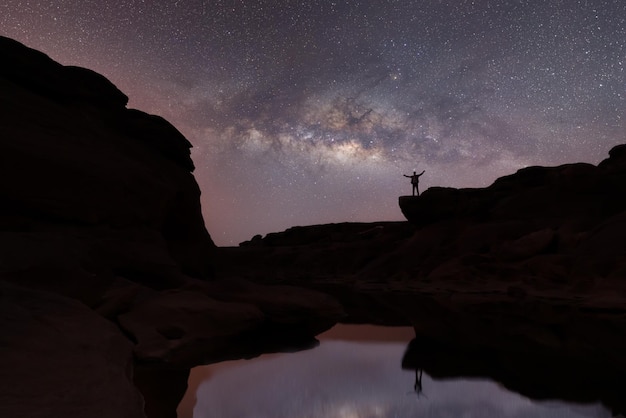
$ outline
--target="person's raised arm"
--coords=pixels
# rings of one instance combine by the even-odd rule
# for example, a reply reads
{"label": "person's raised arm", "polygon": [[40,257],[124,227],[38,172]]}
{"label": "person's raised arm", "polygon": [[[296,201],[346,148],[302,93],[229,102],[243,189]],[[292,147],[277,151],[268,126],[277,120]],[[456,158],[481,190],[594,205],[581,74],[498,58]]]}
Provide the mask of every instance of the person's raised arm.
{"label": "person's raised arm", "polygon": [[425,172],[425,170],[423,170],[422,173],[421,173],[417,176],[420,176],[424,174]]}

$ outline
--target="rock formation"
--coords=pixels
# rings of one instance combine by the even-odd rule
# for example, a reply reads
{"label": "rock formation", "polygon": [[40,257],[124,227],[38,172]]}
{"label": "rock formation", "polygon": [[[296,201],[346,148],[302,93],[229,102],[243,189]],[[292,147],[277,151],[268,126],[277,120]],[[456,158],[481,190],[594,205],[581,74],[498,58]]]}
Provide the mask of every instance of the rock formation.
{"label": "rock formation", "polygon": [[[516,365],[505,362],[483,364],[483,368],[440,368],[441,358],[417,347],[464,347],[469,361],[502,355],[547,366],[555,355],[563,359],[555,368],[580,367],[591,380],[605,376],[612,382],[623,381],[626,371],[623,353],[626,348],[626,146],[615,147],[603,163],[526,168],[483,189],[430,188],[417,198],[402,197],[399,202],[409,222],[346,223],[293,228],[243,243],[239,248],[216,248],[203,224],[188,141],[164,119],[126,108],[127,97],[102,76],[85,69],[64,66],[12,40],[0,37],[0,249],[0,415],[15,417],[99,416],[172,417],[184,390],[190,366],[315,346],[314,336],[339,321],[393,325],[413,325],[417,339],[405,364],[443,377],[461,374],[487,375],[532,396],[569,396],[559,392],[535,392],[527,387],[528,377],[519,371],[493,372]],[[590,399],[599,399],[622,414],[624,407],[604,383],[592,382]],[[596,364],[600,374],[590,372]]]}
{"label": "rock formation", "polygon": [[3,391],[2,416],[47,416],[83,416],[143,416],[143,401],[133,383],[133,345],[116,324],[118,315],[132,309],[136,299],[147,299],[164,289],[175,288],[193,277],[206,279],[212,276],[211,255],[215,247],[205,228],[200,211],[198,187],[191,173],[190,144],[174,127],[161,118],[126,108],[127,97],[105,78],[87,69],[62,66],[44,55],[7,38],[0,38],[0,121],[0,246],[1,250],[0,279],[3,301],[2,328],[11,344],[3,346],[2,385],[10,385],[11,391]]}
{"label": "rock formation", "polygon": [[57,416],[145,417],[161,417],[172,417],[185,389],[189,367],[228,358],[251,357],[267,351],[314,345],[314,335],[333,325],[344,312],[334,299],[316,291],[286,287],[263,287],[242,281],[226,283],[215,281],[213,263],[216,249],[204,225],[189,149],[191,145],[176,128],[162,118],[126,108],[127,97],[104,77],[87,69],[62,66],[45,55],[8,38],[0,37],[0,205],[0,327],[3,331],[0,366],[0,415],[8,417]]}
{"label": "rock formation", "polygon": [[0,281],[0,320],[2,324],[2,333],[0,339],[0,416],[7,417],[86,417],[93,416],[114,418],[119,417],[133,418],[142,416],[144,403],[141,395],[132,383],[132,344],[122,335],[114,324],[106,320],[79,302],[63,296],[19,287]]}

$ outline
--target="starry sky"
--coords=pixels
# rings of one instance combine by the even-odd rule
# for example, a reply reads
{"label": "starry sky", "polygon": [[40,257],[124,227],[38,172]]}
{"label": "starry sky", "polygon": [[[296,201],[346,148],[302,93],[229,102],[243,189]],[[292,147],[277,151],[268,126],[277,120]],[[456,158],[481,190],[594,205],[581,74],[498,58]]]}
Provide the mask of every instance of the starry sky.
{"label": "starry sky", "polygon": [[401,175],[424,170],[419,189],[432,186],[485,187],[499,177],[530,165],[554,165],[579,161],[599,163],[613,145],[626,142],[626,3],[622,0],[281,0],[180,0],[176,1],[6,0],[0,4],[0,34],[12,37],[64,64],[88,67],[105,75],[130,97],[129,106],[166,117],[191,141],[207,228],[218,245],[234,245],[255,235],[283,230],[290,226],[349,221],[401,220],[397,196],[411,193],[411,184]]}

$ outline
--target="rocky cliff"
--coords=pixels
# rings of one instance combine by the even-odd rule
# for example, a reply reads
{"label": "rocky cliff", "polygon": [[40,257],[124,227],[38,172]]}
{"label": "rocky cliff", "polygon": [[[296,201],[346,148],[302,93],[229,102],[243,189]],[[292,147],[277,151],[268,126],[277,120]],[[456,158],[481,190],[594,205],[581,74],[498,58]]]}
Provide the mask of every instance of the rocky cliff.
{"label": "rocky cliff", "polygon": [[126,108],[127,97],[103,76],[83,68],[62,66],[45,55],[8,38],[0,38],[0,300],[0,417],[96,416],[101,417],[172,417],[185,390],[189,367],[222,359],[254,356],[262,352],[314,345],[313,336],[334,324],[343,311],[333,298],[316,292],[286,287],[263,287],[240,281],[222,283],[214,278],[215,247],[203,224],[189,143],[178,130],[162,118]]}
{"label": "rocky cliff", "polygon": [[212,276],[211,257],[215,247],[205,228],[200,210],[198,187],[191,173],[190,144],[173,126],[161,118],[126,108],[127,97],[105,78],[87,69],[61,66],[45,55],[6,38],[0,38],[0,235],[0,270],[2,339],[0,407],[0,415],[7,416],[46,416],[143,416],[143,398],[133,384],[133,342],[116,318],[119,314],[131,311],[138,298],[147,299],[162,290],[176,288],[191,278],[208,278]]}

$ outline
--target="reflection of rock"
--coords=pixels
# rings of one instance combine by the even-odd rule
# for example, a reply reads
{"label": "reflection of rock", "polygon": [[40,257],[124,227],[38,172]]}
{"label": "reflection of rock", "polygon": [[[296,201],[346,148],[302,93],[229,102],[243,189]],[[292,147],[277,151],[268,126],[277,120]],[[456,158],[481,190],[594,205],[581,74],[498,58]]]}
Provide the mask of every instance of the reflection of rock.
{"label": "reflection of rock", "polygon": [[[558,399],[578,403],[590,403],[601,402],[616,415],[626,413],[626,401],[623,396],[623,382],[626,377],[626,369],[615,366],[613,357],[606,358],[600,353],[573,351],[566,345],[550,349],[527,341],[515,340],[516,345],[498,344],[493,337],[486,343],[467,343],[462,340],[449,339],[445,341],[419,336],[409,344],[402,362],[402,367],[408,369],[421,370],[436,379],[475,378],[493,379],[508,389],[534,399]],[[508,335],[499,335],[501,339]]]}

